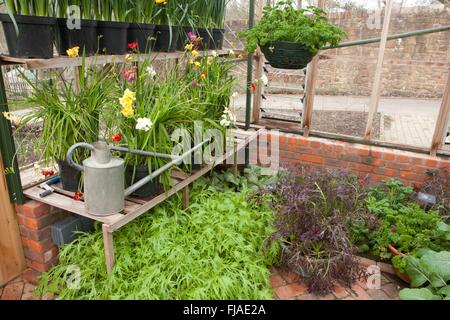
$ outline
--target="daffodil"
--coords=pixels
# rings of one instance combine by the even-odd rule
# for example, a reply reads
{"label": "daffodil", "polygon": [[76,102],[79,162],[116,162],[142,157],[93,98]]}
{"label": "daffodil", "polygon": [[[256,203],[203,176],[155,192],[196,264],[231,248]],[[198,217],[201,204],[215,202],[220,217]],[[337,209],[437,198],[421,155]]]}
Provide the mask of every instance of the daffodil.
{"label": "daffodil", "polygon": [[192,51],[194,46],[192,45],[194,44],[186,44],[185,49],[185,50],[190,51]]}
{"label": "daffodil", "polygon": [[197,61],[195,61],[194,64],[194,66],[198,68],[199,67],[201,66],[201,63]]}
{"label": "daffodil", "polygon": [[163,5],[167,4],[167,0],[155,0],[155,3],[159,5]]}
{"label": "daffodil", "polygon": [[71,48],[66,51],[67,55],[71,58],[75,58],[79,56],[79,51],[80,47],[76,46],[76,47]]}

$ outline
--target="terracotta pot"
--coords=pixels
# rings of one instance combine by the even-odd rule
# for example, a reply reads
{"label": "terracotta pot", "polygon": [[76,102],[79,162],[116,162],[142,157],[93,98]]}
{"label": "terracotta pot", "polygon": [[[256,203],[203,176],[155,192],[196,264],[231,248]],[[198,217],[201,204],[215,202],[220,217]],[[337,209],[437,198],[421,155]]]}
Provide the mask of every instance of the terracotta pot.
{"label": "terracotta pot", "polygon": [[[411,284],[411,280],[407,274],[401,272],[394,267],[396,274],[400,279],[409,284]],[[405,257],[406,255],[400,252],[395,248],[391,245],[389,243],[388,247],[392,254],[395,256]]]}

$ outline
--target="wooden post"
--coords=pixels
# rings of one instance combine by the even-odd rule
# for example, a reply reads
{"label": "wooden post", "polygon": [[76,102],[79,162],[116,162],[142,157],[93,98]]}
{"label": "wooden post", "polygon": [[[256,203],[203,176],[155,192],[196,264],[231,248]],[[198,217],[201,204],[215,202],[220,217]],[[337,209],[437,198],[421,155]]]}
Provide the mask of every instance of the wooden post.
{"label": "wooden post", "polygon": [[302,125],[304,132],[304,136],[307,137],[309,136],[311,130],[312,122],[313,109],[314,103],[315,91],[318,68],[319,55],[316,55],[310,63],[307,68],[306,85],[306,93],[304,103],[303,114]]}
{"label": "wooden post", "polygon": [[387,0],[386,4],[385,13],[382,32],[377,64],[375,74],[371,97],[367,124],[364,139],[369,140],[371,139],[374,118],[376,113],[377,113],[380,99],[381,87],[382,66],[383,66],[385,50],[386,46],[391,16],[393,4],[393,0]]}
{"label": "wooden post", "polygon": [[183,188],[182,193],[183,194],[182,199],[183,209],[187,209],[189,206],[190,199],[189,194],[189,186],[187,186]]}
{"label": "wooden post", "polygon": [[436,156],[438,150],[440,149],[444,142],[448,129],[450,117],[450,68],[449,72],[446,88],[444,93],[442,102],[436,124],[435,130],[432,141],[431,150],[431,155]]}
{"label": "wooden post", "polygon": [[103,237],[104,244],[105,258],[106,268],[108,273],[111,273],[115,264],[115,258],[113,240],[113,233],[109,230],[109,226],[105,224],[102,225]]}
{"label": "wooden post", "polygon": [[256,89],[253,95],[252,124],[257,124],[260,119],[260,112],[262,101],[262,96],[264,89],[264,84],[260,80],[264,73],[263,67],[264,65],[264,56],[259,48],[258,48],[255,53],[254,57],[256,61],[255,69],[255,80],[258,80]]}
{"label": "wooden post", "polygon": [[10,200],[8,189],[4,172],[3,162],[0,155],[0,287],[20,274],[25,268],[25,261],[18,224],[14,208]]}

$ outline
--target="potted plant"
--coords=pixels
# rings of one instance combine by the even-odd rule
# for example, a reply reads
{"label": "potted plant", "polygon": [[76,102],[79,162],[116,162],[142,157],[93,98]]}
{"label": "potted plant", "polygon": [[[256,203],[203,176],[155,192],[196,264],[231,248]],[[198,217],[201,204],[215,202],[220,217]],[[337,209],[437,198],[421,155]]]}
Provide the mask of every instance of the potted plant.
{"label": "potted plant", "polygon": [[55,19],[50,16],[50,6],[48,0],[10,0],[3,2],[5,3],[8,14],[1,14],[0,19],[3,25],[6,39],[10,55],[14,57],[29,58],[49,58],[53,57],[53,30],[55,23]]}
{"label": "potted plant", "polygon": [[[97,51],[97,20],[95,20],[94,10],[92,1],[88,0],[58,0],[53,2],[53,8],[54,14],[58,17],[57,22],[57,30],[56,45],[59,55],[66,55],[69,48],[78,47],[85,52],[86,55],[94,55]],[[79,21],[73,21],[72,19],[68,19],[69,15],[73,13],[69,12],[71,4],[80,7],[80,16],[78,17]],[[79,22],[79,25],[72,25],[75,23]]]}
{"label": "potted plant", "polygon": [[259,46],[269,62],[274,68],[293,69],[303,69],[314,57],[320,49],[326,45],[337,45],[342,38],[346,36],[346,32],[328,22],[325,12],[320,8],[311,6],[306,9],[297,9],[291,0],[278,1],[274,6],[265,6],[261,20],[254,28],[239,33],[247,39],[246,50],[251,53]]}
{"label": "potted plant", "polygon": [[[95,143],[99,138],[99,117],[101,109],[109,103],[113,83],[106,72],[100,72],[96,69],[86,69],[84,59],[81,67],[79,80],[67,80],[62,76],[64,71],[58,71],[51,80],[41,82],[36,84],[24,76],[25,81],[32,87],[32,92],[25,101],[28,106],[33,106],[32,112],[23,119],[23,126],[31,122],[42,122],[43,130],[35,148],[47,165],[58,163],[60,171],[62,186],[67,191],[75,192],[79,190],[80,174],[69,166],[66,160],[67,151],[74,144],[80,142]],[[90,155],[86,152],[78,151],[75,155],[77,162],[81,162]]]}
{"label": "potted plant", "polygon": [[158,9],[156,4],[154,1],[142,0],[128,0],[129,10],[129,19],[131,22],[128,31],[128,43],[137,43],[139,52],[148,52],[152,50],[154,45],[155,24],[153,22]]}
{"label": "potted plant", "polygon": [[98,22],[99,51],[106,54],[126,54],[128,48],[127,43],[129,23],[127,21],[128,10],[127,9],[127,1],[121,0],[103,0],[98,2],[98,12],[100,15],[102,20]]}
{"label": "potted plant", "polygon": [[229,1],[230,0],[216,0],[218,1],[213,1],[212,14],[213,23],[212,36],[209,49],[216,50],[223,48],[224,34],[225,33],[224,24],[225,17],[226,7]]}
{"label": "potted plant", "polygon": [[[171,155],[174,143],[171,139],[171,133],[176,129],[193,122],[193,116],[197,112],[192,102],[187,97],[187,86],[180,80],[178,70],[173,70],[158,76],[152,66],[152,62],[147,59],[143,62],[136,64],[126,64],[125,68],[116,81],[117,87],[114,92],[117,96],[117,103],[111,106],[111,110],[105,113],[109,116],[106,118],[108,135],[112,141],[128,148]],[[125,154],[127,184],[130,185],[153,172],[169,162],[170,158],[148,157],[130,154]],[[133,196],[146,197],[158,194],[162,185],[166,190],[170,185],[170,172],[166,171],[162,175],[135,192]]]}
{"label": "potted plant", "polygon": [[176,51],[179,39],[180,29],[175,24],[177,21],[177,13],[182,10],[178,4],[174,1],[156,0],[156,5],[157,11],[155,15],[155,20],[157,24],[155,29],[156,39],[154,50],[161,52],[172,52]]}

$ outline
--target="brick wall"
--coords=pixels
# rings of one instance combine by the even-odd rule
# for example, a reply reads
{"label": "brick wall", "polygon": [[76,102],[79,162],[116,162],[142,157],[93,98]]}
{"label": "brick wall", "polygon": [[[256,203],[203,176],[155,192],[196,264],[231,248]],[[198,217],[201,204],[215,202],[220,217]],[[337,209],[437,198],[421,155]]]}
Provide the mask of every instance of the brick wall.
{"label": "brick wall", "polygon": [[[363,176],[370,174],[372,180],[376,181],[387,180],[394,178],[398,178],[408,185],[421,185],[425,180],[427,171],[432,170],[445,168],[450,170],[450,158],[438,157],[433,157],[428,155],[373,146],[364,145],[311,137],[307,138],[299,135],[281,133],[277,136],[279,139],[280,155],[280,166],[301,165],[308,165],[332,168],[348,168],[358,175]],[[270,143],[272,136],[268,135],[267,139]]]}
{"label": "brick wall", "polygon": [[47,271],[53,266],[58,263],[58,247],[53,243],[51,235],[51,225],[58,221],[67,217],[67,213],[61,211],[39,202],[35,201],[29,201],[23,205],[17,206],[18,220],[26,262],[28,268],[24,273],[24,277],[31,282],[36,282],[36,278],[38,274]]}

